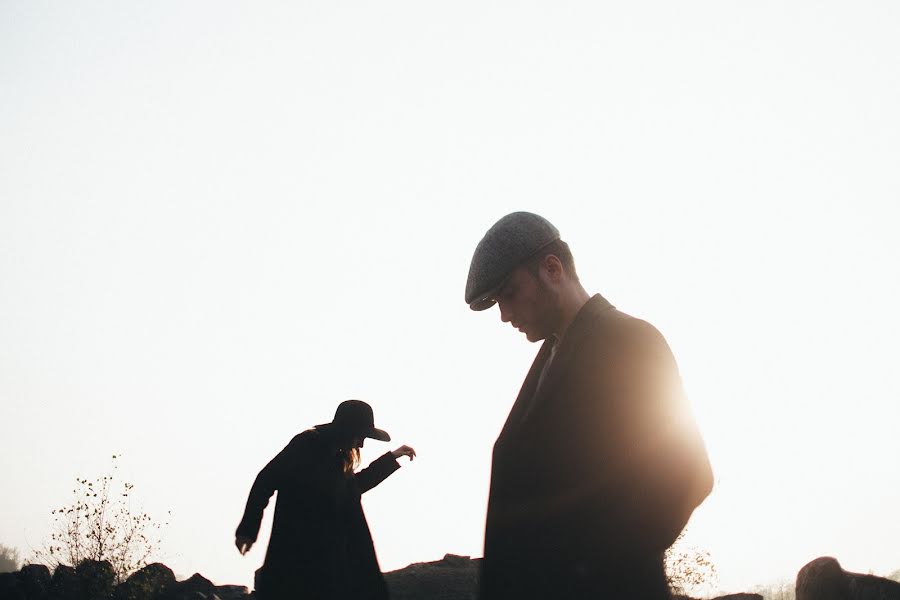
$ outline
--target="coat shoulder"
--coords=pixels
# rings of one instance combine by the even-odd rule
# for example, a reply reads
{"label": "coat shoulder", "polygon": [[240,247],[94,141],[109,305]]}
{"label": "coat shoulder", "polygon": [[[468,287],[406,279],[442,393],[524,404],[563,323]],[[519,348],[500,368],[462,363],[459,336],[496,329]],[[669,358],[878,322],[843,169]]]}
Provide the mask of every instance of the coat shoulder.
{"label": "coat shoulder", "polygon": [[615,309],[594,315],[589,321],[585,335],[586,342],[581,346],[587,361],[593,361],[598,359],[611,360],[641,361],[650,359],[668,362],[673,359],[671,349],[663,334],[650,322]]}
{"label": "coat shoulder", "polygon": [[604,311],[595,311],[588,322],[588,330],[597,335],[604,334],[600,337],[615,339],[619,342],[630,342],[640,344],[652,344],[665,343],[665,339],[661,332],[650,322],[621,311],[615,308]]}
{"label": "coat shoulder", "polygon": [[641,318],[637,317],[613,308],[610,312],[610,317],[617,326],[635,335],[662,336],[657,328],[649,322]]}
{"label": "coat shoulder", "polygon": [[295,444],[304,444],[317,443],[321,438],[321,433],[314,428],[305,430],[295,435],[292,439],[290,443]]}
{"label": "coat shoulder", "polygon": [[307,452],[311,453],[316,451],[325,447],[325,442],[323,434],[314,428],[299,433],[292,438],[287,446],[296,452]]}

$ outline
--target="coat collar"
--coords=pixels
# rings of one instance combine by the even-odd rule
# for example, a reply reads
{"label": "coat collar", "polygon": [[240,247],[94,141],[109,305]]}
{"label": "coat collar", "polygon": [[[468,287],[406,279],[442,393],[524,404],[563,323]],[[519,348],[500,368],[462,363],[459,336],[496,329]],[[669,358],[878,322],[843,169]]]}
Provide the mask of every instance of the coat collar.
{"label": "coat collar", "polygon": [[600,294],[595,294],[581,308],[567,329],[554,358],[539,391],[537,384],[545,364],[550,357],[553,344],[549,339],[544,341],[523,383],[516,401],[500,435],[502,437],[527,419],[533,412],[533,408],[541,404],[549,391],[556,388],[560,377],[570,363],[572,357],[582,345],[586,337],[593,329],[591,324],[615,307]]}

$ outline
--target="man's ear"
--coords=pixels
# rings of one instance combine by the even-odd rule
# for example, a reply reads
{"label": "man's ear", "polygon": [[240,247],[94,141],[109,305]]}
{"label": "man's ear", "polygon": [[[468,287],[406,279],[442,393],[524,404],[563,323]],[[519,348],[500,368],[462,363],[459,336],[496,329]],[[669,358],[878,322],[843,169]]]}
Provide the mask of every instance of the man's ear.
{"label": "man's ear", "polygon": [[565,270],[560,260],[556,255],[548,254],[543,261],[543,265],[546,272],[551,281],[557,283],[561,281],[565,273]]}

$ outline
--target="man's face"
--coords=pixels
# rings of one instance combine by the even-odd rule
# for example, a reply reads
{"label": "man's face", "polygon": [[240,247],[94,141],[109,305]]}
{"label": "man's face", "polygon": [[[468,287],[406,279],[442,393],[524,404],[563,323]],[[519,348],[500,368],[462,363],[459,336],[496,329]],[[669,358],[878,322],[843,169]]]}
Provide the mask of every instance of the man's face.
{"label": "man's face", "polygon": [[534,342],[544,339],[554,333],[559,320],[558,293],[542,278],[543,270],[539,270],[536,276],[527,267],[519,266],[512,272],[508,281],[498,292],[496,299],[502,321],[510,323],[524,334],[529,341]]}

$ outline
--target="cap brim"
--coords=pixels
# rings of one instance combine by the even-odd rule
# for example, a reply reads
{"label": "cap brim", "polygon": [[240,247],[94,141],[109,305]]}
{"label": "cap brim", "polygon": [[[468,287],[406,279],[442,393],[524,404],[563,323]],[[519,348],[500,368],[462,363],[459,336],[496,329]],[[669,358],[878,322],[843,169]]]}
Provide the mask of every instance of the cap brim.
{"label": "cap brim", "polygon": [[391,436],[385,431],[377,428],[373,428],[370,432],[367,433],[366,437],[369,438],[384,442],[387,442],[391,440]]}
{"label": "cap brim", "polygon": [[476,299],[469,303],[470,309],[474,311],[483,311],[490,308],[496,304],[495,298],[511,277],[511,273],[505,276],[500,283],[484,293],[479,295]]}
{"label": "cap brim", "polygon": [[488,309],[492,307],[496,302],[492,299],[492,295],[487,295],[470,303],[470,309],[474,311],[483,311]]}

